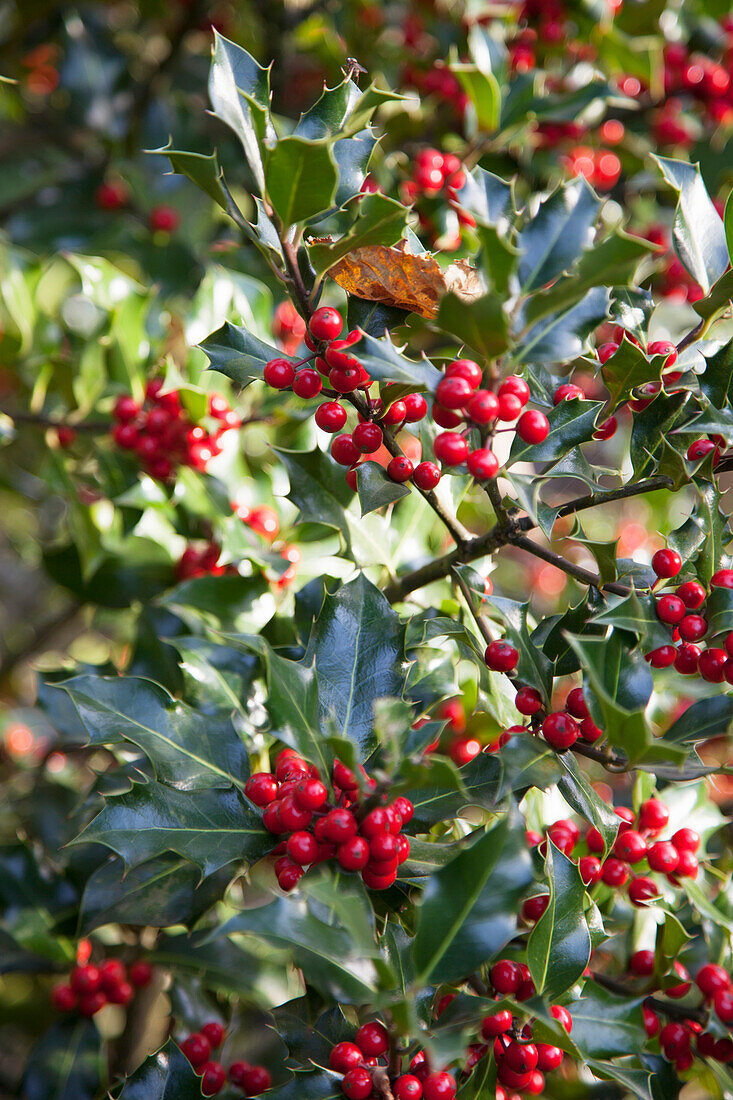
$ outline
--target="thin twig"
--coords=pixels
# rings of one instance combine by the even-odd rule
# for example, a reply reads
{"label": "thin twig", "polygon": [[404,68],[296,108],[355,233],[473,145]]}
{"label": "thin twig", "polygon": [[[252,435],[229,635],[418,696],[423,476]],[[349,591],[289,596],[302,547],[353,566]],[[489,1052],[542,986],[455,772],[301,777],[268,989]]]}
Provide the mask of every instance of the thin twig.
{"label": "thin twig", "polygon": [[587,585],[621,595],[630,595],[633,590],[631,587],[615,582],[608,582],[604,583],[598,574],[579,566],[553,551],[540,545],[523,535],[519,535],[512,540],[514,545],[560,569],[576,579]]}
{"label": "thin twig", "polygon": [[56,419],[45,415],[4,409],[0,409],[0,415],[6,416],[14,422],[36,426],[45,429],[68,429],[78,432],[88,432],[100,434],[107,434],[111,429],[110,421],[88,421],[74,422]]}

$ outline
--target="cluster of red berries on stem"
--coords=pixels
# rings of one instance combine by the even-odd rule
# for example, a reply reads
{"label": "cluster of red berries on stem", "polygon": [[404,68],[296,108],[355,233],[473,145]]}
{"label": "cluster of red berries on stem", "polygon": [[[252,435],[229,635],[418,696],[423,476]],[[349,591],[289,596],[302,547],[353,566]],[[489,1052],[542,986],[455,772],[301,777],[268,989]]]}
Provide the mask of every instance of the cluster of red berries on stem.
{"label": "cluster of red berries on stem", "polygon": [[108,1004],[126,1006],[133,998],[135,989],[148,985],[152,976],[152,968],[145,960],[138,960],[127,967],[118,958],[109,958],[96,965],[89,961],[81,962],[71,971],[68,983],[56,985],[51,994],[51,1003],[56,1010],[67,1013],[76,1011],[82,1016],[90,1018]]}
{"label": "cluster of red berries on stem", "polygon": [[191,420],[184,409],[179,393],[175,391],[163,393],[164,381],[160,378],[153,378],[146,384],[145,400],[142,405],[130,395],[121,395],[114,404],[113,417],[116,423],[111,434],[115,444],[125,450],[135,453],[145,471],[159,480],[166,480],[172,476],[180,464],[204,471],[209,461],[221,452],[219,441],[224,432],[240,427],[241,420],[221,394],[210,395],[208,403],[208,415],[220,425],[211,432]]}
{"label": "cluster of red berries on stem", "polygon": [[[696,643],[702,641],[708,633],[708,622],[704,614],[704,603],[710,594],[698,580],[688,580],[678,585],[673,593],[659,595],[656,602],[656,613],[659,620],[672,628],[671,642],[658,647],[646,654],[646,660],[655,668],[674,667],[676,671],[684,675],[697,675],[708,682],[733,684],[733,632],[728,633],[724,641],[724,647],[707,645],[703,650]],[[652,566],[657,576],[656,589],[660,582],[677,576],[682,568],[682,557],[674,550],[667,548],[656,552],[652,560]],[[711,588],[733,588],[733,569],[720,569],[710,579]]]}
{"label": "cluster of red berries on stem", "polygon": [[364,775],[364,796],[356,775],[340,761],[334,761],[332,773],[333,799],[316,766],[308,764],[295,750],[285,749],[277,757],[274,773],[262,772],[253,774],[245,785],[245,793],[254,804],[263,809],[263,823],[267,831],[284,838],[275,849],[275,872],[280,888],[287,892],[294,888],[308,867],[334,858],[344,871],[359,872],[366,886],[373,890],[385,890],[396,881],[399,866],[409,857],[410,839],[400,831],[413,817],[414,807],[407,798],[400,796],[391,803],[369,807],[366,802],[375,790],[375,782]]}
{"label": "cluster of red berries on stem", "polygon": [[[382,1095],[382,1090],[376,1087],[375,1076],[383,1078],[387,1073],[387,1058],[390,1048],[389,1032],[380,1021],[371,1021],[361,1026],[356,1033],[353,1042],[343,1041],[334,1046],[330,1054],[329,1065],[334,1072],[342,1074],[341,1089],[348,1100],[367,1100]],[[447,1071],[431,1072],[428,1062],[422,1051],[412,1059],[408,1073],[393,1074],[390,1084],[392,1094],[396,1100],[454,1100],[456,1093],[456,1080]]]}
{"label": "cluster of red berries on stem", "polygon": [[[433,147],[419,150],[415,157],[412,177],[401,185],[401,199],[407,204],[417,204],[419,218],[421,226],[431,232],[434,240],[438,238],[444,251],[449,251],[458,247],[461,241],[460,226],[475,227],[476,223],[472,215],[462,208],[457,192],[463,188],[466,182],[466,175],[459,158],[453,154],[441,152]],[[454,218],[455,232],[447,239],[437,231],[436,219],[445,208]]]}
{"label": "cluster of red berries on stem", "polygon": [[[587,853],[577,860],[582,881],[589,887],[601,883],[614,889],[627,886],[629,899],[635,907],[644,907],[659,896],[658,885],[649,873],[664,874],[671,885],[677,887],[681,878],[696,878],[698,873],[697,851],[700,845],[700,836],[691,828],[680,828],[668,839],[660,839],[669,822],[669,808],[658,798],[650,798],[642,803],[637,817],[628,807],[616,807],[615,812],[620,820],[619,829],[610,854],[602,861],[605,845],[603,836],[597,828],[591,826],[585,837]],[[544,840],[535,830],[527,833],[528,842],[543,854],[549,840],[567,856],[572,857],[580,840],[580,830],[571,819],[561,819],[548,826]],[[537,921],[547,907],[550,895],[540,894],[526,900],[521,913],[528,922]]]}
{"label": "cluster of red berries on stem", "polygon": [[201,1091],[206,1096],[211,1096],[220,1092],[228,1081],[246,1096],[251,1097],[260,1095],[272,1086],[271,1074],[264,1066],[238,1061],[231,1064],[227,1072],[221,1062],[211,1059],[212,1052],[221,1046],[225,1039],[226,1031],[222,1024],[216,1021],[210,1021],[202,1026],[198,1031],[190,1034],[180,1045],[181,1050],[195,1071],[201,1078]]}
{"label": "cluster of red berries on stem", "polygon": [[[513,1100],[501,1086],[538,1095],[545,1089],[545,1074],[560,1067],[564,1056],[561,1048],[533,1040],[531,1023],[522,1023],[505,1007],[483,1017],[480,1029],[481,1042],[473,1044],[468,1048],[468,1059],[464,1072],[469,1072],[492,1048],[497,1068],[497,1076],[500,1083],[496,1096],[503,1094],[506,1100]],[[490,968],[489,980],[497,998],[509,996],[520,1002],[528,1000],[536,993],[527,965],[510,959],[501,959]],[[553,1005],[550,1010],[553,1017],[570,1033],[573,1025],[571,1015],[563,1006]],[[448,993],[438,1003],[438,1015],[445,1008],[454,995]]]}
{"label": "cluster of red berries on stem", "polygon": [[[273,544],[280,533],[280,520],[274,509],[267,505],[258,505],[251,507],[242,503],[232,502],[232,510],[242,522],[265,541]],[[288,563],[284,571],[276,576],[271,582],[276,588],[283,589],[289,586],[297,577],[297,567],[301,560],[301,552],[296,545],[284,542],[273,548],[278,550],[282,558]]]}

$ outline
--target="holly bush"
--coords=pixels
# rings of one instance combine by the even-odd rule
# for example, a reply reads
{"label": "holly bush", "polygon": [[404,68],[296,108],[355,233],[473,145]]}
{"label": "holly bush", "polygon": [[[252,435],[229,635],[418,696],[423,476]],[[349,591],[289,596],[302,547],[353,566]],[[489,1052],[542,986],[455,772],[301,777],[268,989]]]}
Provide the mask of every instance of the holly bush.
{"label": "holly bush", "polygon": [[4,234],[0,248],[0,436],[3,452],[0,965],[0,1092],[27,1100],[162,1100],[265,1095],[273,1100],[515,1100],[526,1097],[664,1100],[733,1096],[733,903],[728,735],[733,719],[733,542],[726,491],[733,462],[733,202],[725,202],[733,173],[733,19],[721,0],[557,0],[509,2],[122,3],[20,5],[3,16]]}

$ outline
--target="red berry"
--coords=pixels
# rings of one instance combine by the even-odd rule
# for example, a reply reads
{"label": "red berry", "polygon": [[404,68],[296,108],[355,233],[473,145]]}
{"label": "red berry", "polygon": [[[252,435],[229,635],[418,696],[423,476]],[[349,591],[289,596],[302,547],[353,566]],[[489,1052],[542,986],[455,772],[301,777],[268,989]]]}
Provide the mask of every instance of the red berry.
{"label": "red berry", "polygon": [[371,838],[381,833],[390,831],[390,818],[385,807],[377,807],[369,812],[365,817],[361,823],[360,832],[366,837]]}
{"label": "red berry", "polygon": [[658,355],[666,355],[664,367],[669,368],[676,362],[678,355],[676,346],[671,341],[654,341],[647,346],[647,354],[651,356]]}
{"label": "red berry", "polygon": [[70,978],[70,985],[76,995],[80,996],[95,993],[99,990],[101,983],[101,978],[99,969],[95,966],[90,964],[76,967],[72,970]]}
{"label": "red berry", "polygon": [[397,1078],[392,1089],[394,1100],[420,1100],[423,1095],[423,1088],[422,1084],[418,1078],[408,1073]]}
{"label": "red berry", "polygon": [[110,958],[101,963],[99,967],[99,976],[101,988],[107,991],[122,982],[126,981],[126,969],[120,960],[115,958]]}
{"label": "red berry", "polygon": [[728,988],[723,990],[717,990],[713,995],[713,1003],[716,1015],[724,1024],[728,1025],[733,1024],[733,992]]}
{"label": "red berry", "polygon": [[645,655],[645,659],[650,663],[653,668],[666,668],[671,666],[675,661],[677,654],[676,648],[672,645],[666,645],[657,648]]}
{"label": "red berry", "polygon": [[402,423],[406,417],[406,408],[405,404],[401,399],[392,403],[380,417],[383,423],[387,425],[397,425]]}
{"label": "red berry", "polygon": [[[354,365],[345,367],[333,367],[329,373],[329,384],[332,389],[339,393],[344,394],[350,393],[357,389],[362,379],[361,368],[357,361],[353,360]],[[354,359],[349,356],[348,359]]]}
{"label": "red berry", "polygon": [[589,713],[582,689],[578,687],[571,690],[568,694],[565,705],[567,710],[574,718],[581,719],[589,717]]}
{"label": "red berry", "polygon": [[243,1074],[242,1089],[247,1096],[257,1096],[271,1088],[272,1082],[271,1076],[269,1072],[265,1067],[257,1065],[251,1066],[248,1065]]}
{"label": "red berry", "polygon": [[202,1070],[201,1091],[206,1096],[216,1095],[226,1084],[226,1074],[222,1065],[218,1062],[210,1061],[203,1066]]}
{"label": "red berry", "polygon": [[330,401],[319,406],[315,414],[315,420],[318,427],[332,435],[341,430],[347,419],[347,413],[345,408],[337,401]]}
{"label": "red berry", "polygon": [[679,636],[688,642],[695,642],[703,638],[707,630],[707,621],[701,615],[687,614],[680,622],[678,626]]}
{"label": "red berry", "polygon": [[468,444],[462,436],[451,432],[443,432],[436,437],[433,446],[435,457],[446,466],[457,466],[466,461],[469,451]]}
{"label": "red berry", "polygon": [[550,1072],[559,1067],[563,1060],[563,1052],[561,1048],[543,1043],[537,1043],[536,1045],[538,1056],[537,1066],[540,1071],[546,1072]]}
{"label": "red berry", "polygon": [[382,445],[383,439],[383,432],[379,425],[369,422],[365,422],[357,425],[351,434],[354,444],[360,452],[365,454],[375,452]]}
{"label": "red berry", "polygon": [[564,400],[571,400],[576,398],[585,399],[585,393],[580,387],[572,383],[564,383],[558,387],[553,396],[553,404],[557,405]]}
{"label": "red berry", "polygon": [[508,375],[501,383],[499,387],[498,393],[500,400],[503,396],[510,395],[516,396],[522,406],[526,405],[530,398],[530,389],[525,380],[515,375]]}
{"label": "red berry", "polygon": [[642,1010],[645,1030],[648,1037],[653,1038],[659,1033],[661,1024],[658,1017],[646,1004],[642,1004]]}
{"label": "red berry", "polygon": [[366,867],[370,857],[370,845],[364,837],[355,836],[339,845],[336,855],[339,863],[346,871],[359,871]]}
{"label": "red berry", "polygon": [[137,960],[128,968],[128,977],[133,986],[140,988],[146,986],[152,980],[153,970],[150,964],[143,960]]}
{"label": "red berry", "polygon": [[688,877],[696,879],[699,865],[696,857],[690,850],[684,850],[679,853],[679,861],[676,869],[674,875],[669,876],[670,880],[674,882],[679,878]]}
{"label": "red berry", "polygon": [[341,1085],[342,1091],[348,1100],[365,1100],[372,1096],[372,1080],[371,1075],[367,1069],[358,1067],[348,1071],[343,1078]]}
{"label": "red berry", "polygon": [[111,1004],[125,1005],[129,1003],[134,995],[134,990],[130,982],[123,980],[117,983],[108,985],[104,990],[108,1000]]}
{"label": "red berry", "polygon": [[653,556],[651,562],[652,568],[658,577],[667,578],[675,576],[680,572],[682,565],[682,560],[679,554],[671,549],[667,548],[658,550]]}
{"label": "red berry", "polygon": [[685,607],[683,601],[678,597],[674,595],[665,595],[658,600],[656,606],[657,617],[663,622],[671,625],[675,625],[681,621],[685,614]]}
{"label": "red berry", "polygon": [[90,1018],[98,1012],[107,1002],[107,998],[104,992],[98,991],[81,995],[78,1001],[78,1010],[81,1015]]}
{"label": "red berry", "polygon": [[618,424],[617,420],[615,416],[611,416],[603,421],[593,434],[593,439],[601,441],[605,441],[613,436],[617,430]]}
{"label": "red berry", "polygon": [[580,732],[582,739],[589,743],[593,743],[598,740],[603,736],[604,731],[594,723],[590,717],[582,719],[580,726]]}
{"label": "red berry", "polygon": [[528,410],[521,415],[517,423],[516,430],[521,439],[528,444],[538,444],[545,440],[549,433],[549,422],[545,414],[537,410]]}
{"label": "red berry", "polygon": [[515,708],[522,714],[526,716],[530,716],[542,710],[543,702],[539,692],[535,689],[525,685],[518,690],[515,697]]}
{"label": "red berry", "polygon": [[341,844],[350,839],[357,834],[358,828],[357,822],[353,814],[345,808],[335,808],[327,813],[323,830],[325,839],[334,844]]}
{"label": "red berry", "polygon": [[491,967],[490,974],[491,985],[498,994],[514,994],[519,990],[522,980],[522,974],[517,964],[510,960],[506,959],[498,962]]}
{"label": "red berry", "polygon": [[546,910],[549,903],[549,894],[543,894],[530,898],[526,899],[522,906],[522,916],[529,922],[533,923],[539,920]]}
{"label": "red berry", "polygon": [[536,1046],[532,1043],[522,1043],[512,1040],[504,1050],[503,1059],[506,1064],[513,1072],[521,1074],[529,1073],[536,1068],[538,1060],[538,1052]]}
{"label": "red berry", "polygon": [[563,1006],[555,1005],[550,1008],[551,1015],[560,1022],[568,1034],[572,1033],[573,1023],[571,1015],[567,1009]]}
{"label": "red berry", "polygon": [[443,378],[438,384],[435,396],[439,404],[445,408],[452,410],[462,409],[470,399],[474,391],[474,387],[464,378],[458,375]]}
{"label": "red berry", "polygon": [[386,471],[390,479],[398,483],[403,483],[410,479],[413,473],[413,464],[406,456],[396,456],[391,459],[386,468]]}
{"label": "red berry", "polygon": [[495,454],[488,448],[480,448],[469,453],[467,460],[467,465],[469,473],[478,480],[488,480],[496,476],[499,469],[499,462]]}
{"label": "red berry", "polygon": [[511,422],[517,419],[520,415],[523,408],[523,404],[517,396],[508,392],[498,396],[498,419],[504,422]]}
{"label": "red berry", "polygon": [[698,439],[690,444],[687,450],[686,455],[689,461],[698,461],[704,458],[716,449],[715,443],[707,439]]}
{"label": "red berry", "polygon": [[393,808],[400,816],[402,824],[407,824],[412,818],[414,814],[414,807],[411,801],[404,796],[398,796],[392,804]]}
{"label": "red berry", "polygon": [[358,462],[362,454],[355,445],[352,438],[351,434],[346,434],[335,436],[331,444],[330,451],[331,455],[336,462],[343,466],[351,466]]}
{"label": "red berry", "polygon": [[312,833],[300,830],[293,833],[287,841],[287,854],[293,862],[301,866],[308,865],[314,861],[318,854],[319,845]]}
{"label": "red berry", "polygon": [[679,863],[679,854],[677,850],[670,841],[658,841],[649,848],[648,855],[648,861],[651,870],[667,874],[673,873],[676,869]]}
{"label": "red berry", "polygon": [[723,967],[712,963],[708,963],[703,965],[698,972],[695,981],[701,992],[706,996],[710,996],[721,990],[728,989],[731,983],[730,976]]}
{"label": "red berry", "polygon": [[441,476],[440,468],[434,462],[426,461],[418,464],[414,469],[412,479],[416,487],[424,491],[429,491],[436,487],[440,480]]}
{"label": "red berry", "polygon": [[618,834],[614,843],[613,850],[614,855],[625,862],[632,864],[639,862],[647,856],[647,845],[641,834],[634,830],[630,829]]}
{"label": "red berry", "polygon": [[389,1047],[389,1038],[387,1030],[380,1021],[372,1021],[360,1027],[355,1036],[355,1043],[366,1057],[378,1057],[387,1051]]}
{"label": "red berry", "polygon": [[660,800],[655,798],[651,798],[641,803],[639,811],[639,827],[650,832],[658,832],[665,828],[669,821],[669,812],[668,807]]}
{"label": "red berry", "polygon": [[405,412],[404,419],[409,423],[415,423],[420,421],[426,416],[428,409],[427,401],[423,395],[418,393],[413,393],[405,396],[401,401],[404,407]]}
{"label": "red berry", "polygon": [[680,1022],[669,1022],[660,1030],[659,1040],[666,1056],[672,1060],[689,1049],[691,1040],[691,1035],[688,1029]]}
{"label": "red berry", "polygon": [[675,670],[684,675],[693,675],[697,673],[700,654],[700,648],[693,644],[682,644],[676,652],[674,663]]}
{"label": "red berry", "polygon": [[111,211],[117,210],[126,205],[129,200],[129,193],[127,187],[122,181],[115,180],[112,180],[101,183],[95,193],[95,203],[100,210]]}
{"label": "red berry", "polygon": [[221,1046],[226,1035],[226,1030],[222,1024],[216,1021],[209,1021],[200,1029],[200,1033],[204,1035],[208,1040],[211,1046],[212,1050],[216,1049]]}
{"label": "red berry", "polygon": [[425,1079],[423,1083],[423,1100],[453,1100],[456,1094],[456,1083],[453,1077],[447,1072],[430,1073]]}
{"label": "red berry", "polygon": [[275,871],[279,887],[287,893],[294,889],[300,880],[304,873],[303,868],[288,857],[284,857],[276,862],[275,867]]}
{"label": "red berry", "polygon": [[160,205],[153,208],[150,212],[148,222],[151,230],[172,233],[177,229],[180,223],[180,216],[177,211],[167,206]]}
{"label": "red berry", "polygon": [[288,794],[279,802],[279,817],[282,824],[286,830],[292,832],[305,829],[309,826],[312,816],[311,811],[301,809],[297,803],[293,794]]}
{"label": "red berry", "polygon": [[485,662],[487,667],[495,671],[509,672],[516,667],[519,657],[519,651],[511,644],[501,640],[490,641],[485,650]]}
{"label": "red berry", "polygon": [[558,751],[563,751],[569,748],[577,739],[579,735],[579,730],[577,724],[572,717],[560,712],[553,712],[546,717],[542,724],[542,732],[546,742]]}
{"label": "red berry", "polygon": [[273,388],[278,389],[286,389],[291,385],[295,376],[295,369],[290,361],[282,358],[277,358],[267,362],[263,372],[264,381]]}
{"label": "red berry", "polygon": [[358,1067],[362,1063],[364,1056],[360,1048],[353,1042],[344,1041],[334,1046],[331,1051],[329,1059],[330,1068],[339,1073],[345,1074],[351,1069]]}
{"label": "red berry", "polygon": [[701,841],[699,834],[690,828],[681,828],[672,836],[671,841],[675,848],[680,852],[687,851],[695,853],[699,848]]}
{"label": "red berry", "polygon": [[722,569],[713,574],[710,581],[711,587],[716,587],[733,588],[733,569]]}
{"label": "red berry", "polygon": [[320,307],[314,312],[309,325],[310,334],[317,341],[328,341],[335,340],[341,333],[343,326],[343,319],[337,310],[331,307]]}
{"label": "red berry", "polygon": [[55,1010],[63,1012],[70,1012],[77,1006],[77,997],[72,987],[68,984],[61,984],[54,987],[51,993],[51,1004]]}
{"label": "red berry", "polygon": [[492,1015],[488,1015],[483,1018],[481,1026],[481,1033],[484,1039],[490,1039],[506,1032],[512,1027],[513,1021],[512,1014],[507,1008]]}
{"label": "red berry", "polygon": [[278,789],[277,779],[269,773],[260,772],[252,775],[245,785],[245,794],[256,806],[265,807],[276,799]]}
{"label": "red berry", "polygon": [[629,897],[634,905],[640,907],[659,896],[658,888],[653,880],[645,876],[633,878],[629,886]]}
{"label": "red berry", "polygon": [[597,354],[600,361],[603,365],[609,358],[613,356],[618,349],[619,344],[614,342],[608,342],[601,345],[597,348]]}
{"label": "red berry", "polygon": [[653,974],[655,965],[655,955],[654,951],[646,949],[642,949],[635,952],[630,956],[629,963],[629,968],[630,972],[637,976],[649,976]]}
{"label": "red berry", "polygon": [[627,881],[629,874],[626,864],[619,859],[611,857],[604,862],[602,869],[602,881],[607,885],[614,887],[618,887],[622,885]]}
{"label": "red berry", "polygon": [[[389,888],[396,881],[397,875],[397,867],[390,864],[382,864],[378,863],[373,865],[368,865],[362,872],[362,879],[364,883],[369,889],[381,891]],[[381,869],[385,869],[385,873],[380,873]]]}
{"label": "red berry", "polygon": [[472,392],[481,384],[483,372],[481,368],[475,361],[467,359],[456,359],[447,366],[445,373],[447,377],[459,377],[466,380],[470,385]]}
{"label": "red berry", "polygon": [[593,885],[601,880],[602,868],[600,861],[596,857],[588,855],[581,857],[578,863],[579,870],[582,880],[585,885]]}
{"label": "red berry", "polygon": [[197,1068],[204,1065],[209,1059],[211,1052],[211,1045],[206,1037],[200,1033],[193,1033],[185,1040],[180,1044],[181,1050],[193,1067]]}
{"label": "red berry", "polygon": [[724,678],[724,666],[727,660],[727,654],[725,650],[720,648],[708,648],[700,654],[698,662],[698,670],[703,679],[709,682],[718,683],[722,682]]}
{"label": "red berry", "polygon": [[466,412],[470,419],[479,424],[485,425],[497,419],[499,411],[499,400],[492,391],[479,389],[472,396],[466,406]]}
{"label": "red berry", "polygon": [[303,368],[296,372],[292,382],[292,388],[294,393],[298,396],[304,399],[310,399],[316,396],[321,391],[323,383],[320,375],[315,369],[309,368]]}

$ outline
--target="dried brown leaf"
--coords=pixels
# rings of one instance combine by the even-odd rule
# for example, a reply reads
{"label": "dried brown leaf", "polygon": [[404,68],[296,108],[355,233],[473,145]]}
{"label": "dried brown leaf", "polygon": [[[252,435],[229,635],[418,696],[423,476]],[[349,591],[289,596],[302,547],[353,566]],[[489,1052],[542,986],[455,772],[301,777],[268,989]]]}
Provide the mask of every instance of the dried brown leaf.
{"label": "dried brown leaf", "polygon": [[458,260],[443,270],[430,254],[415,255],[407,251],[405,241],[394,247],[375,245],[355,249],[331,268],[328,273],[346,292],[364,299],[414,312],[431,319],[437,315],[440,299],[449,291],[468,303],[482,294],[478,272],[466,260]]}

